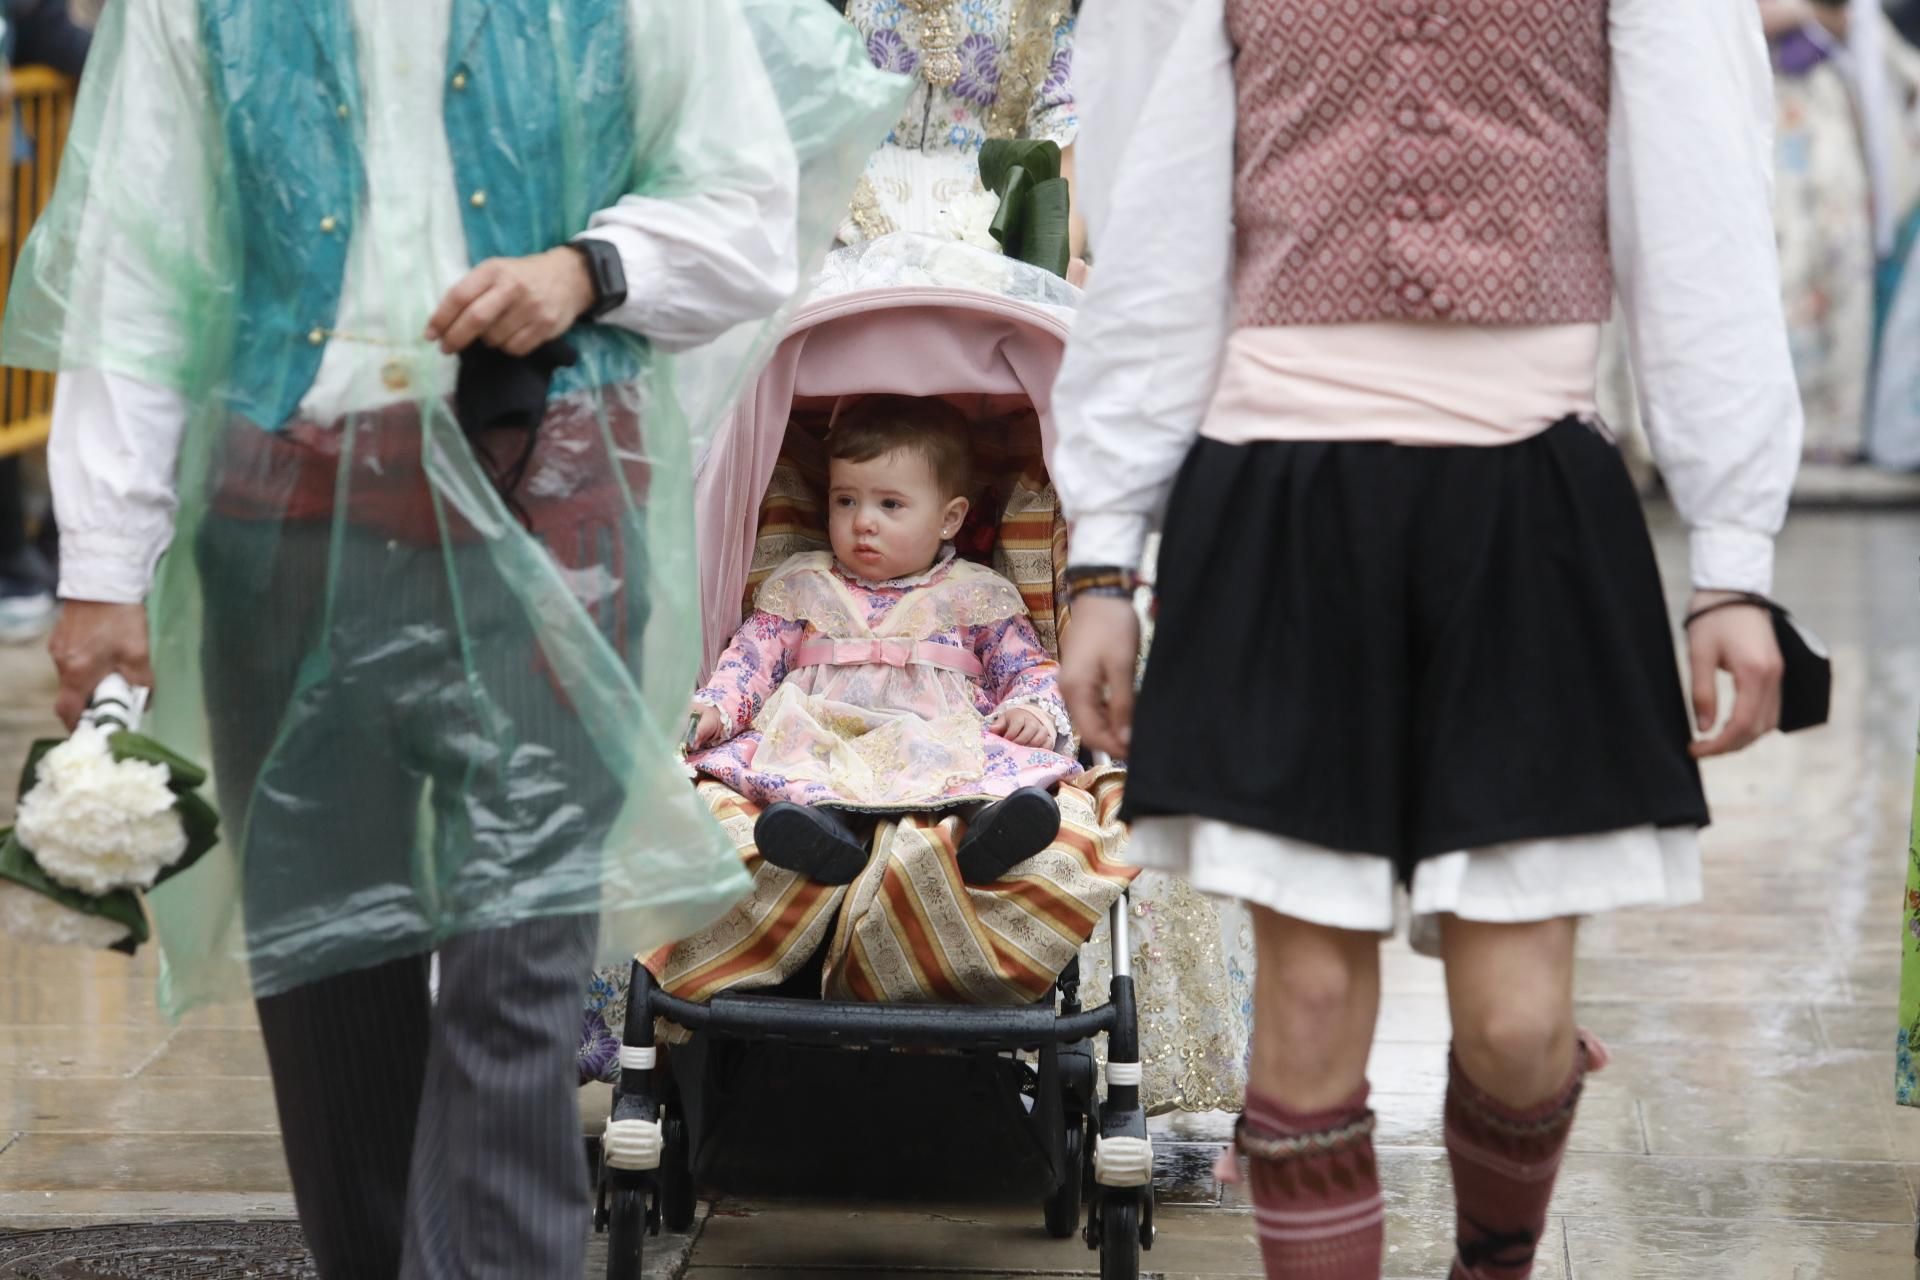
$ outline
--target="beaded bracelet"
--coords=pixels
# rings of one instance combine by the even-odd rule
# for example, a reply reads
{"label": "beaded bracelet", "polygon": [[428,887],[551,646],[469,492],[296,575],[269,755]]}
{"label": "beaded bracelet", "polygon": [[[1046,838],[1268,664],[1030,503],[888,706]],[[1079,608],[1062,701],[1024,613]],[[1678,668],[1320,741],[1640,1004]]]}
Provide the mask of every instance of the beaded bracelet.
{"label": "beaded bracelet", "polygon": [[1068,569],[1064,575],[1064,583],[1070,601],[1083,597],[1102,597],[1131,599],[1142,584],[1137,571],[1116,566],[1077,566]]}

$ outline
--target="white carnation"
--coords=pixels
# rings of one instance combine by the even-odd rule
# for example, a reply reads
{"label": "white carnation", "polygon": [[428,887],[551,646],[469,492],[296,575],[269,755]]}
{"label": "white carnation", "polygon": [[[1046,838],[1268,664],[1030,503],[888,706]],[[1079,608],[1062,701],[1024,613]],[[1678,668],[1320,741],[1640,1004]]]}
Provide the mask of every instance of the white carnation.
{"label": "white carnation", "polygon": [[130,929],[114,920],[75,911],[44,895],[7,880],[0,880],[0,936],[20,941],[101,949],[113,946],[129,936]]}
{"label": "white carnation", "polygon": [[164,765],[112,759],[106,732],[86,725],[50,752],[39,762],[35,787],[20,801],[15,834],[52,880],[95,897],[124,887],[150,888],[160,872],[184,855],[188,843]]}
{"label": "white carnation", "polygon": [[957,241],[999,254],[1003,250],[991,232],[991,224],[1000,207],[1000,197],[976,187],[973,191],[962,194],[943,209],[937,233]]}

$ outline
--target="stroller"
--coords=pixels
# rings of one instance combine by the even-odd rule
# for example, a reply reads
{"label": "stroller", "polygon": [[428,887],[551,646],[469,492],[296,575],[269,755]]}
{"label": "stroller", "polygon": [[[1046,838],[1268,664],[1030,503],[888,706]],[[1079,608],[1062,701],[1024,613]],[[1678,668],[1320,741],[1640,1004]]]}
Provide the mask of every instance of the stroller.
{"label": "stroller", "polygon": [[[646,1235],[692,1225],[696,1185],[734,1192],[890,1195],[909,1180],[920,1193],[1042,1202],[1046,1230],[1060,1240],[1080,1234],[1110,1280],[1135,1277],[1154,1236],[1151,1145],[1140,1097],[1141,1063],[1130,956],[1128,897],[1122,892],[1109,910],[1113,977],[1105,1005],[1082,1007],[1078,959],[1068,961],[1040,999],[1003,1007],[822,998],[820,960],[770,989],[687,1000],[670,993],[645,963],[634,962],[610,1121],[603,1141],[595,1225],[609,1233],[608,1280],[637,1279]],[[1043,477],[1051,427],[1048,398],[1069,329],[1063,310],[984,289],[920,285],[861,289],[806,304],[696,481],[708,655],[716,655],[740,620],[751,580],[790,552],[792,478],[779,480],[796,445],[818,439],[838,398],[877,391],[954,400],[1001,443],[975,450],[996,468]],[[1056,603],[1066,535],[1055,506],[1036,538],[1022,540],[1020,585],[1043,641],[1057,654]],[[663,1049],[656,1044],[656,1019],[687,1037]],[[1105,1036],[1105,1096],[1095,1082]]]}

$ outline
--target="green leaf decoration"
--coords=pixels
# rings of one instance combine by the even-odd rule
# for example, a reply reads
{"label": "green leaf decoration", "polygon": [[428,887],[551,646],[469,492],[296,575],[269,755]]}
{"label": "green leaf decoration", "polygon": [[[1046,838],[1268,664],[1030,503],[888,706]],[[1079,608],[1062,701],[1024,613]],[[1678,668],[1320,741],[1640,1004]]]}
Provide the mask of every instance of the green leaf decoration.
{"label": "green leaf decoration", "polygon": [[62,739],[40,739],[32,744],[22,770],[17,796],[23,796],[31,790],[37,780],[38,767],[42,759],[52,750],[61,744]]}
{"label": "green leaf decoration", "polygon": [[109,750],[116,761],[132,760],[161,765],[169,770],[171,787],[177,792],[187,792],[199,787],[207,781],[208,774],[205,769],[190,762],[146,735],[121,730],[109,738]]}
{"label": "green leaf decoration", "polygon": [[220,822],[216,810],[203,798],[191,791],[180,794],[174,809],[179,814],[188,843],[186,850],[174,864],[160,872],[156,879],[156,886],[185,871],[218,844]]}
{"label": "green leaf decoration", "polygon": [[1028,139],[987,141],[980,153],[980,172],[983,185],[1002,199],[989,230],[1007,255],[1065,277],[1071,260],[1069,186],[1061,175],[1061,151],[1053,141]]}
{"label": "green leaf decoration", "polygon": [[985,188],[1004,195],[1007,176],[1014,168],[1026,169],[1036,182],[1061,177],[1062,154],[1057,144],[1049,140],[1025,139],[995,139],[982,144],[979,161],[981,180]]}
{"label": "green leaf decoration", "polygon": [[1028,212],[1033,182],[1027,169],[1016,167],[1005,174],[1000,185],[996,190],[1001,197],[1001,202],[990,225],[990,232],[1009,256],[1019,257],[1016,249],[1021,241]]}
{"label": "green leaf decoration", "polygon": [[121,889],[100,898],[94,898],[53,881],[19,842],[11,828],[5,828],[0,846],[0,877],[45,896],[77,912],[110,920],[128,929],[131,936],[113,948],[130,954],[150,937],[148,922],[137,890]]}

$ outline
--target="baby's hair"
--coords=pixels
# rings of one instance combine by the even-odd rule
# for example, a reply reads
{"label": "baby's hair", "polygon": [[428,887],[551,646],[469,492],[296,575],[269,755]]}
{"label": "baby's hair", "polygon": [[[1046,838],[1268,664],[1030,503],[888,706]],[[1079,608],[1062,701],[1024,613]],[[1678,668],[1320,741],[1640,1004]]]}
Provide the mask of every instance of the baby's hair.
{"label": "baby's hair", "polygon": [[972,462],[967,419],[961,411],[945,400],[897,395],[876,395],[863,398],[838,414],[827,437],[828,459],[862,464],[903,448],[919,454],[930,465],[944,498],[971,497]]}

